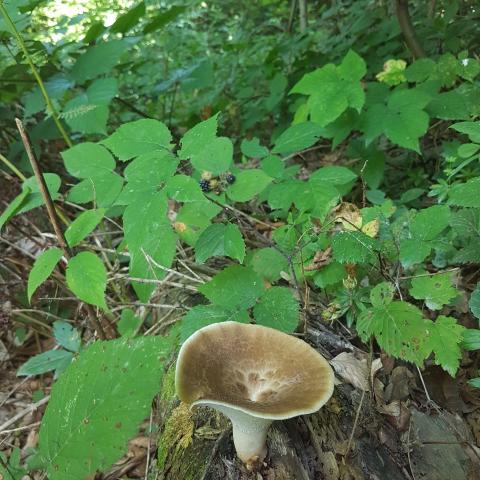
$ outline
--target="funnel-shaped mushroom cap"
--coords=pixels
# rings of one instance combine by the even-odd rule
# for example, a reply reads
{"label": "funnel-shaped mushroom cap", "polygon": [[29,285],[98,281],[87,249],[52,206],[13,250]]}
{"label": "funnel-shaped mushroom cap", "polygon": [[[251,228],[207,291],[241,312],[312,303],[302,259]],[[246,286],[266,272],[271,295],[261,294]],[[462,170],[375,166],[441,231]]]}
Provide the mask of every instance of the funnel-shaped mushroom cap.
{"label": "funnel-shaped mushroom cap", "polygon": [[296,416],[315,412],[323,406],[332,395],[334,383],[333,371],[326,360],[315,350],[302,340],[267,327],[231,322],[223,322],[204,327],[191,336],[181,347],[177,363],[176,376],[176,387],[179,398],[189,404],[207,404],[231,407],[255,417],[274,420],[290,418]]}

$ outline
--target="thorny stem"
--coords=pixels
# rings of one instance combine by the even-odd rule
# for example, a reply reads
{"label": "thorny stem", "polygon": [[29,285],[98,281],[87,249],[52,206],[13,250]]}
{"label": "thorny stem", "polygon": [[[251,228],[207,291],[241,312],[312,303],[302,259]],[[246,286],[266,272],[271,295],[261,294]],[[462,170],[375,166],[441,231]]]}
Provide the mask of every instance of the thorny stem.
{"label": "thorny stem", "polygon": [[[40,191],[46,206],[50,222],[56,235],[58,243],[62,249],[67,259],[71,258],[73,254],[67,243],[59,222],[56,210],[43,176],[38,162],[32,149],[31,144],[22,122],[17,118],[15,121],[27,154],[39,186]],[[85,303],[85,307],[87,311],[89,320],[93,329],[97,331],[100,338],[104,341],[107,337],[98,319],[92,306]]]}
{"label": "thorny stem", "polygon": [[2,1],[0,1],[0,11],[4,18],[7,25],[10,29],[23,53],[37,82],[46,103],[48,111],[49,111],[56,125],[64,140],[70,148],[73,144],[59,119],[58,114],[52,102],[41,77],[34,63],[19,32],[7,11]]}

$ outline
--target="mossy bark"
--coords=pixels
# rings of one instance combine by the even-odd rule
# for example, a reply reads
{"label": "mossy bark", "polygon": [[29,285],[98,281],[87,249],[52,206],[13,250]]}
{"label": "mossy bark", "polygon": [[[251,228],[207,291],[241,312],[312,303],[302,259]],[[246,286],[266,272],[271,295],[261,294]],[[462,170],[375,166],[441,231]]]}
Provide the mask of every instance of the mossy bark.
{"label": "mossy bark", "polygon": [[191,411],[185,406],[176,402],[169,406],[170,410],[158,445],[159,477],[167,480],[247,480],[263,478],[270,480],[309,480],[313,479],[340,480],[361,480],[375,478],[387,478],[391,480],[402,480],[408,477],[402,472],[404,466],[393,458],[386,448],[378,444],[375,436],[368,433],[369,428],[373,432],[383,420],[377,417],[364,399],[362,419],[358,424],[348,452],[348,445],[360,399],[358,392],[342,385],[337,388],[334,398],[318,413],[281,422],[274,422],[268,437],[268,456],[263,467],[257,472],[248,472],[236,457],[231,436],[231,428],[228,421],[221,415],[207,408],[196,408]]}
{"label": "mossy bark", "polygon": [[449,459],[450,468],[443,467],[432,476],[431,460],[432,452],[438,445],[431,445],[432,437],[426,442],[421,433],[426,431],[425,422],[440,423],[445,431],[452,432],[452,420],[447,412],[420,413],[411,406],[411,422],[409,428],[399,431],[390,424],[389,417],[380,413],[368,391],[362,396],[362,392],[346,384],[337,386],[333,397],[318,413],[273,423],[267,439],[268,455],[263,466],[258,472],[248,472],[236,456],[233,444],[231,427],[228,420],[220,414],[206,407],[190,409],[173,397],[173,366],[166,378],[162,403],[164,423],[158,442],[158,479],[173,480],[382,480],[452,480],[451,471],[463,474],[454,480],[472,480],[477,478],[479,468],[465,449],[460,448],[455,435],[449,441],[449,445],[444,445],[444,434],[439,435],[438,441],[444,449],[457,449],[451,452],[442,451],[441,455]]}

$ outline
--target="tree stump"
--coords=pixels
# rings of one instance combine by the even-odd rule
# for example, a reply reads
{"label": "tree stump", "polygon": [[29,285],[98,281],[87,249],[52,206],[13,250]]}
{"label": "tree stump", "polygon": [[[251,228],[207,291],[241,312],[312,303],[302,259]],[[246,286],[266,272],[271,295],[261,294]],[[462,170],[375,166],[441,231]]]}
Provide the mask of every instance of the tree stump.
{"label": "tree stump", "polygon": [[[364,393],[362,402],[362,391],[345,384],[336,385],[333,397],[319,412],[288,420],[274,422],[269,432],[267,443],[268,455],[261,469],[250,473],[236,457],[229,420],[219,413],[206,407],[196,407],[191,410],[174,398],[174,365],[166,375],[162,404],[164,423],[158,442],[158,478],[168,480],[388,480],[480,480],[479,465],[475,460],[460,443],[453,445],[454,455],[449,455],[450,468],[444,474],[436,468],[435,474],[415,469],[432,462],[432,449],[423,444],[424,439],[418,430],[425,424],[425,417],[432,418],[438,431],[443,431],[438,422],[448,429],[448,420],[436,414],[427,415],[412,408],[411,424],[407,430],[399,431],[388,422],[388,417],[379,412],[369,392]],[[454,471],[459,477],[452,478],[450,473]],[[419,417],[424,423],[417,422]]]}

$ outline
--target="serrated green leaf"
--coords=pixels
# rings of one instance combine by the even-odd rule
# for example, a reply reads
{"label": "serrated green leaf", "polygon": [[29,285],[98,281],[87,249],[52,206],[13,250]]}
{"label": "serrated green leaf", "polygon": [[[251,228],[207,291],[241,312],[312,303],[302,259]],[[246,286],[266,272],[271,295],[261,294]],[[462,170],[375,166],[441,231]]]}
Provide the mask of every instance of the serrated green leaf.
{"label": "serrated green leaf", "polygon": [[179,163],[177,158],[170,152],[165,150],[157,150],[139,156],[130,162],[124,170],[124,175],[129,185],[134,185],[139,187],[143,184],[147,184],[149,187],[153,186],[157,186],[169,179],[175,172]]}
{"label": "serrated green leaf", "polygon": [[269,206],[273,209],[277,209],[288,210],[295,200],[298,200],[297,192],[302,191],[305,187],[304,182],[296,180],[288,180],[283,182],[270,185],[268,192],[268,200]]}
{"label": "serrated green leaf", "polygon": [[357,177],[357,175],[349,169],[345,167],[337,166],[325,166],[327,167],[322,167],[317,170],[311,175],[310,180],[315,181],[319,181],[327,183],[333,185],[344,185],[354,181]]}
{"label": "serrated green leaf", "polygon": [[[15,215],[27,212],[44,204],[43,197],[41,193],[35,175],[25,180],[22,185],[22,191],[28,191],[29,193],[17,210],[16,209]],[[59,196],[59,191],[61,184],[61,179],[57,174],[49,173],[45,173],[43,176],[52,200],[56,200]]]}
{"label": "serrated green leaf", "polygon": [[67,370],[53,387],[50,400],[42,421],[38,448],[51,480],[83,479],[97,471],[106,471],[126,450],[128,440],[135,435],[142,420],[148,416],[154,395],[158,392],[163,372],[163,361],[169,350],[168,341],[161,337],[142,337],[128,340],[98,341],[88,348]]}
{"label": "serrated green leaf", "polygon": [[261,161],[261,167],[264,172],[268,175],[273,178],[280,178],[284,175],[285,169],[285,165],[281,158],[275,155],[270,155],[266,157]]}
{"label": "serrated green leaf", "polygon": [[123,40],[112,40],[107,42],[101,42],[95,45],[91,46],[78,58],[71,71],[72,77],[79,83],[105,73],[109,73],[117,63],[127,45]]}
{"label": "serrated green leaf", "polygon": [[476,318],[480,320],[480,282],[479,282],[474,290],[471,295],[469,301],[469,306],[471,311]]}
{"label": "serrated green leaf", "polygon": [[261,325],[269,327],[289,333],[294,331],[297,327],[300,319],[299,312],[299,306],[298,302],[294,297],[291,290],[285,287],[272,287],[267,289],[253,309],[255,321]]}
{"label": "serrated green leaf", "polygon": [[122,337],[132,337],[138,330],[142,323],[142,319],[136,316],[131,309],[124,309],[121,313],[121,317],[117,324],[117,328],[119,333]]}
{"label": "serrated green leaf", "polygon": [[303,76],[301,80],[293,87],[290,93],[298,93],[308,95],[307,109],[312,121],[323,127],[335,120],[349,107],[353,108],[360,112],[365,101],[365,94],[361,85],[360,80],[366,72],[365,62],[354,51],[349,51],[339,67],[329,64]]}
{"label": "serrated green leaf", "polygon": [[320,288],[326,288],[327,286],[334,285],[341,282],[347,275],[345,268],[341,263],[335,261],[331,261],[328,265],[321,267],[319,271],[315,274],[314,279],[315,284]]}
{"label": "serrated green leaf", "polygon": [[80,300],[107,310],[108,308],[105,302],[105,295],[107,280],[107,273],[103,262],[94,254],[90,252],[82,252],[70,259],[67,266],[66,275],[67,286]]}
{"label": "serrated green leaf", "polygon": [[480,377],[469,380],[468,383],[472,386],[478,388],[480,388]]}
{"label": "serrated green leaf", "polygon": [[86,178],[76,185],[68,192],[67,199],[72,202],[81,204],[93,201],[99,207],[109,207],[118,199],[123,187],[123,178],[115,172],[103,171],[90,178]]}
{"label": "serrated green leaf", "polygon": [[265,147],[260,145],[260,141],[256,136],[250,140],[244,139],[241,143],[241,151],[245,156],[253,158],[263,158],[269,154],[269,150]]}
{"label": "serrated green leaf", "polygon": [[245,256],[245,243],[240,229],[235,224],[224,224],[218,223],[211,225],[202,232],[195,246],[195,252],[196,262],[202,264],[209,258],[215,256],[227,256],[242,263]]}
{"label": "serrated green leaf", "polygon": [[480,177],[476,177],[471,179],[466,182],[461,184],[457,184],[452,187],[449,192],[449,203],[455,205],[465,207],[480,207]]}
{"label": "serrated green leaf", "polygon": [[475,143],[480,143],[480,122],[459,122],[449,127],[461,133],[468,135],[471,141]]}
{"label": "serrated green leaf", "polygon": [[431,243],[420,240],[414,239],[402,239],[400,243],[400,260],[404,268],[408,268],[415,264],[423,262],[427,256],[431,253],[432,247]]}
{"label": "serrated green leaf", "polygon": [[428,103],[431,97],[424,92],[418,89],[400,89],[392,93],[388,100],[386,105],[383,103],[376,103],[370,106],[363,116],[363,121],[362,128],[365,133],[367,143],[371,142],[383,132],[389,140],[403,147],[419,152],[419,146],[418,139],[425,134],[428,129],[429,120],[429,116],[423,109]]}
{"label": "serrated green leaf", "polygon": [[429,241],[434,239],[449,225],[450,219],[450,210],[448,206],[444,205],[437,205],[420,210],[413,219],[410,226],[410,230],[413,237],[418,240]]}
{"label": "serrated green leaf", "polygon": [[295,205],[300,211],[309,212],[313,217],[318,218],[323,221],[332,208],[338,203],[340,196],[339,192],[336,187],[326,182],[320,181],[314,177],[315,178],[310,178],[308,182],[300,182],[291,194]]}
{"label": "serrated green leaf", "polygon": [[73,353],[63,350],[51,350],[34,356],[21,366],[17,372],[17,376],[22,376],[35,375],[44,373],[55,370],[59,368],[64,368],[65,364],[69,364],[73,358]]}
{"label": "serrated green leaf", "polygon": [[457,296],[457,291],[452,285],[452,281],[451,274],[447,273],[443,273],[429,276],[422,276],[412,279],[411,287],[409,291],[413,298],[420,300],[424,300],[427,307],[432,310],[437,310],[441,309],[443,305],[447,304]]}
{"label": "serrated green leaf", "polygon": [[200,150],[191,155],[191,163],[198,171],[206,171],[216,175],[223,173],[229,170],[233,162],[233,145],[230,139],[225,137],[216,137],[211,139],[202,146]]}
{"label": "serrated green leaf", "polygon": [[373,306],[373,307],[380,308],[384,307],[391,303],[393,299],[395,290],[393,284],[386,282],[382,282],[374,287],[370,292],[370,300]]}
{"label": "serrated green leaf", "polygon": [[72,352],[78,353],[81,343],[81,339],[79,331],[75,328],[72,327],[69,323],[61,321],[55,321],[53,325],[53,331],[55,339],[58,344],[59,345]]}
{"label": "serrated green leaf", "polygon": [[257,299],[262,293],[264,289],[264,285],[261,279],[252,269],[238,265],[233,265],[228,267],[220,272],[208,282],[200,286],[198,290],[203,294],[214,304],[231,309],[240,308],[246,309],[254,305]]}
{"label": "serrated green leaf", "polygon": [[38,287],[50,276],[63,254],[62,250],[56,247],[52,247],[44,252],[36,258],[31,271],[29,275],[27,289],[27,294],[29,302],[30,302],[33,295]]}
{"label": "serrated green leaf", "polygon": [[467,350],[472,351],[476,350],[480,350],[480,330],[476,329],[464,329],[463,332],[462,347]]}
{"label": "serrated green leaf", "polygon": [[172,137],[170,131],[164,123],[153,119],[142,119],[121,125],[112,135],[102,142],[110,150],[122,161],[126,161],[140,155],[159,150],[170,150]]}
{"label": "serrated green leaf", "polygon": [[[132,277],[150,280],[162,280],[166,273],[161,267],[170,267],[175,255],[177,237],[166,217],[168,200],[162,191],[149,197],[146,201],[140,200],[129,205],[123,214],[125,237],[130,254],[129,272]],[[155,289],[155,283],[131,282],[141,301],[147,302],[151,294]],[[155,265],[147,256],[151,257],[159,266]]]}
{"label": "serrated green leaf", "polygon": [[249,260],[249,264],[257,274],[265,278],[271,282],[273,282],[281,278],[281,271],[289,272],[289,265],[285,257],[277,250],[271,247],[269,248],[265,248],[259,249],[254,252]]}
{"label": "serrated green leaf", "polygon": [[274,180],[262,170],[258,169],[249,169],[242,171],[238,174],[234,183],[227,190],[227,194],[234,202],[245,202],[250,200],[260,193]]}
{"label": "serrated green leaf", "polygon": [[333,258],[340,263],[366,263],[374,257],[377,246],[376,240],[358,231],[342,231],[332,237]]}
{"label": "serrated green leaf", "polygon": [[206,326],[216,323],[228,321],[234,321],[244,323],[248,323],[250,319],[247,311],[242,309],[230,310],[225,307],[210,305],[198,305],[189,310],[187,314],[181,319],[181,330],[180,339],[181,343],[185,342],[190,336],[198,330]]}
{"label": "serrated green leaf", "polygon": [[216,138],[217,127],[218,123],[218,113],[207,120],[197,124],[184,135],[181,141],[181,148],[178,153],[179,159],[189,159],[204,148],[204,146],[214,138]]}
{"label": "serrated green leaf", "polygon": [[413,305],[402,301],[395,301],[382,307],[373,308],[362,312],[357,323],[357,329],[361,338],[366,342],[373,334],[380,346],[390,355],[421,365],[430,352],[427,342],[428,333],[431,322],[423,319],[421,311]]}
{"label": "serrated green leaf", "polygon": [[65,237],[69,246],[73,247],[77,245],[93,231],[103,218],[106,210],[104,209],[97,209],[95,210],[88,210],[80,214],[69,226],[65,232]]}
{"label": "serrated green leaf", "polygon": [[435,363],[439,365],[453,377],[454,377],[459,367],[460,361],[462,355],[460,346],[465,328],[457,323],[455,318],[444,316],[439,316],[436,321],[430,323],[427,345],[432,350],[435,355]]}
{"label": "serrated green leaf", "polygon": [[469,106],[467,97],[461,92],[457,90],[452,90],[447,92],[437,94],[433,98],[427,109],[431,117],[446,120],[463,120],[469,118],[470,106]]}
{"label": "serrated green leaf", "polygon": [[62,155],[66,170],[73,176],[79,178],[87,178],[95,176],[105,172],[111,172],[115,167],[115,161],[111,154],[102,146],[98,144],[90,142],[85,142],[74,146],[63,152]]}
{"label": "serrated green leaf", "polygon": [[221,211],[221,207],[206,199],[202,202],[197,202],[187,203],[182,206],[178,212],[174,226],[175,230],[181,239],[189,245],[194,246],[202,232],[211,224],[210,220],[216,216]]}
{"label": "serrated green leaf", "polygon": [[292,125],[279,136],[276,140],[272,153],[288,154],[306,149],[316,143],[321,136],[324,130],[320,125],[310,122],[305,122]]}
{"label": "serrated green leaf", "polygon": [[177,169],[179,161],[171,152],[159,150],[147,153],[139,156],[130,162],[124,171],[124,175],[128,182],[117,199],[115,204],[127,205],[133,202],[149,197],[157,192],[166,181],[174,175]]}
{"label": "serrated green leaf", "polygon": [[108,105],[117,93],[118,89],[117,80],[113,78],[103,78],[94,81],[88,88],[85,93],[80,94],[68,101],[65,106],[62,116],[73,131],[78,131],[85,134],[92,133],[106,134],[106,128],[109,112]]}
{"label": "serrated green leaf", "polygon": [[176,175],[168,179],[165,189],[169,198],[170,198],[179,202],[193,202],[204,201],[205,198],[199,185],[192,177],[185,175]]}

